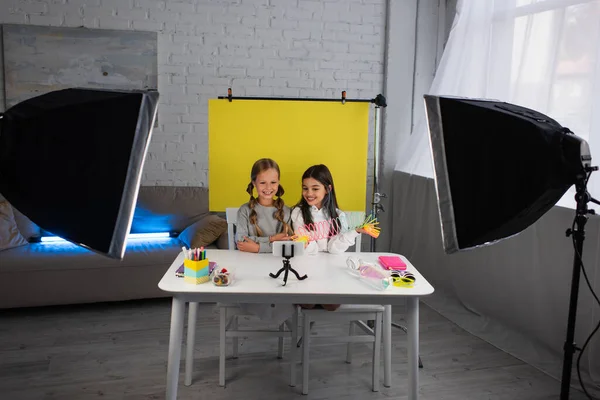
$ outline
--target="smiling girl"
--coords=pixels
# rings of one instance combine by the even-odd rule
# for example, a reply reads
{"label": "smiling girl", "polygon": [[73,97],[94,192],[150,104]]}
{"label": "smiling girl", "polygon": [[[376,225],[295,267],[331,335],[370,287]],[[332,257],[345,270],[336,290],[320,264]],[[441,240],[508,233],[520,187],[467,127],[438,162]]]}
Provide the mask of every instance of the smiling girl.
{"label": "smiling girl", "polygon": [[294,231],[301,229],[309,234],[314,231],[326,229],[330,232],[319,232],[318,237],[329,236],[316,240],[311,240],[304,251],[309,254],[314,254],[318,252],[343,253],[351,246],[355,244],[355,239],[362,233],[367,233],[362,229],[349,229],[346,215],[339,209],[332,175],[327,166],[320,164],[312,166],[305,171],[302,177],[302,198],[293,210],[291,216]]}
{"label": "smiling girl", "polygon": [[[362,229],[349,229],[346,215],[339,209],[332,175],[327,166],[322,164],[312,166],[305,171],[302,177],[302,198],[291,214],[293,229],[297,231],[301,230],[310,236],[311,232],[316,232],[315,236],[324,238],[310,241],[304,250],[309,254],[314,254],[318,252],[343,253],[351,246],[355,244],[355,239],[362,233],[366,232]],[[316,307],[321,307],[329,311],[334,311],[339,308],[340,304],[301,304],[301,308],[310,309]]]}
{"label": "smiling girl", "polygon": [[[290,223],[290,208],[285,205],[281,197],[284,193],[283,187],[279,184],[280,174],[279,165],[273,160],[266,157],[255,162],[251,171],[251,180],[247,187],[247,191],[250,195],[250,201],[239,208],[237,223],[237,248],[241,251],[259,253],[271,252],[273,241],[289,240],[292,233]],[[256,189],[257,197],[254,197],[254,189]]]}

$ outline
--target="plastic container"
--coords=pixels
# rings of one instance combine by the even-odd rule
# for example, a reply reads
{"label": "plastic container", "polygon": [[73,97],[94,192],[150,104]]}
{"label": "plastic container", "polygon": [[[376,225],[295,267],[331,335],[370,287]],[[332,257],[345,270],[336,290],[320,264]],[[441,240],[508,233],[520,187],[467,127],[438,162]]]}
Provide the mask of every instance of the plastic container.
{"label": "plastic container", "polygon": [[228,268],[216,266],[212,272],[210,278],[211,282],[216,286],[224,287],[229,286],[233,283],[234,275],[233,271]]}
{"label": "plastic container", "polygon": [[355,276],[368,285],[378,290],[386,290],[392,283],[390,273],[375,264],[368,263],[361,260],[356,260],[351,257],[347,258],[347,265],[349,268],[351,274]]}

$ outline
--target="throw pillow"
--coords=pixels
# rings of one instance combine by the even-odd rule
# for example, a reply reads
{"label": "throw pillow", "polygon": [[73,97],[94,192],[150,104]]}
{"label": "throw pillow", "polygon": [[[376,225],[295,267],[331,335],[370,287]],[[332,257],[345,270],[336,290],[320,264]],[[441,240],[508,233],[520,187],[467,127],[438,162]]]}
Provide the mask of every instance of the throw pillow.
{"label": "throw pillow", "polygon": [[224,219],[215,215],[209,215],[187,227],[184,231],[182,231],[178,237],[184,243],[190,248],[206,247],[216,241],[223,233],[227,231],[227,221]]}
{"label": "throw pillow", "polygon": [[0,251],[17,247],[28,244],[28,242],[21,234],[18,229],[15,221],[12,206],[7,202],[0,202]]}
{"label": "throw pillow", "polygon": [[[33,237],[37,237],[41,236],[41,232],[40,227],[31,221],[28,217],[23,214],[18,210],[12,206],[15,221],[18,229],[22,236],[27,240]],[[8,201],[1,193],[0,195],[0,202]]]}
{"label": "throw pillow", "polygon": [[40,227],[33,222],[26,216],[20,212],[20,211],[13,207],[14,216],[16,224],[20,233],[28,240],[33,237],[41,237],[41,231]]}
{"label": "throw pillow", "polygon": [[216,242],[217,249],[229,249],[228,238],[228,232],[226,231],[221,235],[220,235]]}

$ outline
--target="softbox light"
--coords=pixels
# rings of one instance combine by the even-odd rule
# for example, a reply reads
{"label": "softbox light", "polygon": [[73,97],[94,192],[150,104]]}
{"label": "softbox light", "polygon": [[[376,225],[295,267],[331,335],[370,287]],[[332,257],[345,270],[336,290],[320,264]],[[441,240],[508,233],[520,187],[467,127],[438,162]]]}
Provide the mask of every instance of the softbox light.
{"label": "softbox light", "polygon": [[0,116],[0,193],[16,208],[45,230],[72,242],[109,257],[119,259],[123,257],[137,197],[144,162],[157,109],[159,93],[146,91],[117,91],[78,89],[66,89],[45,94],[17,104]]}
{"label": "softbox light", "polygon": [[536,111],[504,102],[488,100],[424,95],[429,129],[438,204],[441,222],[444,249],[448,254],[492,243],[517,234],[535,222],[553,206],[573,184],[585,177],[585,167],[590,165],[591,158],[587,142],[578,137],[551,118]]}
{"label": "softbox light", "polygon": [[516,235],[539,219],[575,184],[577,204],[572,228],[567,230],[567,235],[572,237],[574,252],[573,270],[561,382],[561,400],[568,400],[573,355],[578,349],[574,341],[574,335],[585,229],[588,214],[593,212],[586,207],[588,202],[600,203],[587,192],[587,182],[592,172],[599,168],[591,165],[591,156],[588,143],[546,115],[517,105],[490,100],[425,95],[425,105],[428,122],[438,206],[440,216],[444,250],[449,253],[491,244],[499,240]]}

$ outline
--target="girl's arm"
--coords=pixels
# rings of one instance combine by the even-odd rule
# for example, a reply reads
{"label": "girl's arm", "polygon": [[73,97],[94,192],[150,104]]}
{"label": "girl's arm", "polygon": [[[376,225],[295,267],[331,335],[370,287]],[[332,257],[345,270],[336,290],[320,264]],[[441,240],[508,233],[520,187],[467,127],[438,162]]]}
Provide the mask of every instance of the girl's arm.
{"label": "girl's arm", "polygon": [[267,253],[272,252],[272,247],[268,237],[254,236],[250,235],[250,228],[251,224],[249,218],[250,212],[250,208],[246,206],[241,206],[238,211],[236,230],[236,242],[241,241],[246,237],[255,242],[259,244],[259,253]]}
{"label": "girl's arm", "polygon": [[342,233],[339,234],[329,239],[328,244],[328,253],[339,254],[345,252],[348,248],[355,244],[355,240],[360,234],[353,229],[349,230],[347,219],[345,213],[340,211],[338,214]]}
{"label": "girl's arm", "polygon": [[[293,209],[291,214],[292,228],[296,234],[298,233],[298,229],[304,227],[305,224],[300,208],[297,207]],[[305,248],[305,253],[310,255],[318,253],[318,246],[316,241],[311,240]]]}

